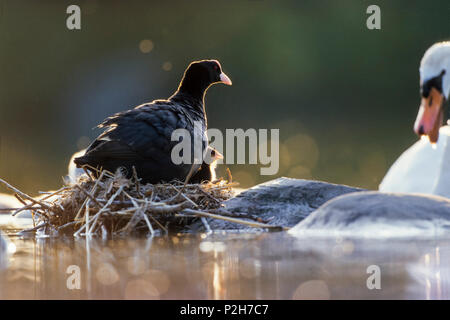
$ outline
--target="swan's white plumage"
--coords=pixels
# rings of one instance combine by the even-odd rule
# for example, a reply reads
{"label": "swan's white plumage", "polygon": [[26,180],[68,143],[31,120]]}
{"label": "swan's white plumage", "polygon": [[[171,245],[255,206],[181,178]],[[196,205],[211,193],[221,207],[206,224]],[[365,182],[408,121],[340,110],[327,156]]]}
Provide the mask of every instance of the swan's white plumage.
{"label": "swan's white plumage", "polygon": [[444,196],[450,198],[450,126],[442,126],[439,131],[439,140],[434,146],[426,139],[421,139],[404,152],[391,167],[379,186],[379,190],[383,192],[395,192],[431,194]]}

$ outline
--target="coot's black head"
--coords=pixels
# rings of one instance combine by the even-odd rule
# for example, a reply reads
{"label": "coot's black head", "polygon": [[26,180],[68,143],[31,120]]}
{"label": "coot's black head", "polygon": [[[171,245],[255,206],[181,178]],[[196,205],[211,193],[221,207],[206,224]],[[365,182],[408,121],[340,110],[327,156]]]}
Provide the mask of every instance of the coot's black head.
{"label": "coot's black head", "polygon": [[180,85],[179,90],[190,94],[194,96],[202,96],[209,86],[216,83],[223,83],[229,85],[233,84],[232,83],[228,76],[223,72],[220,63],[216,60],[202,60],[200,61],[195,61],[190,64],[186,70]]}

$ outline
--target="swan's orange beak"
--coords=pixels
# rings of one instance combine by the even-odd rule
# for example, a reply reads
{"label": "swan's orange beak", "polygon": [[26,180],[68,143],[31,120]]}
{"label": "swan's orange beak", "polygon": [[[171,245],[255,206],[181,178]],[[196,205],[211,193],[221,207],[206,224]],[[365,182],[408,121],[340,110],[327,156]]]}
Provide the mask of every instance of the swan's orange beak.
{"label": "swan's orange beak", "polygon": [[421,105],[420,105],[418,114],[414,126],[414,130],[416,134],[420,136],[424,135],[428,136],[431,143],[436,143],[438,139],[439,133],[439,129],[443,123],[443,109],[442,107],[444,99],[442,94],[435,88],[431,88],[428,98],[422,97]]}

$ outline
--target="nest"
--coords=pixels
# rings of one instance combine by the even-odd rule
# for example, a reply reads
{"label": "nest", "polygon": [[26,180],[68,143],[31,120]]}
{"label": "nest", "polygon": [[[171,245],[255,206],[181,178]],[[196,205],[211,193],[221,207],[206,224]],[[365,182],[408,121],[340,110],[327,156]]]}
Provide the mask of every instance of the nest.
{"label": "nest", "polygon": [[212,182],[207,182],[200,184],[192,184],[177,182],[162,184],[141,184],[135,175],[131,179],[125,178],[119,170],[114,174],[107,171],[100,171],[98,178],[84,176],[80,177],[76,183],[65,186],[55,192],[47,193],[39,198],[34,198],[22,192],[1,179],[0,182],[13,191],[24,206],[15,210],[13,215],[26,211],[31,211],[35,227],[26,231],[42,231],[46,234],[71,234],[75,236],[93,236],[126,235],[145,232],[154,235],[159,232],[180,231],[189,231],[194,221],[201,220],[206,231],[211,231],[206,218],[219,219],[252,227],[261,228],[280,229],[279,227],[268,225],[260,219],[251,215],[228,212],[223,206],[223,202],[234,196],[233,187],[238,184],[233,182],[229,173],[229,181],[222,179]]}

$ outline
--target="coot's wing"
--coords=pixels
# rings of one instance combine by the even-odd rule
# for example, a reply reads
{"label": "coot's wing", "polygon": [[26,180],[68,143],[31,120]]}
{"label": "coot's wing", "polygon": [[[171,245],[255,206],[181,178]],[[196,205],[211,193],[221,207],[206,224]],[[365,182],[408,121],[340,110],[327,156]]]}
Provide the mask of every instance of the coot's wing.
{"label": "coot's wing", "polygon": [[127,158],[132,159],[137,157],[157,160],[162,155],[170,155],[171,149],[178,141],[171,141],[171,136],[173,131],[178,128],[184,128],[190,131],[193,126],[193,121],[184,111],[172,104],[168,103],[153,103],[140,106],[134,109],[116,114],[106,119],[100,126],[108,129],[100,135],[88,149],[85,156],[92,158],[98,157],[103,158],[117,158],[123,159]]}
{"label": "coot's wing", "polygon": [[139,157],[139,154],[137,153],[125,143],[121,141],[117,140],[101,140],[99,139],[94,141],[89,147],[86,152],[84,156],[85,161],[90,162],[87,160],[91,159],[94,160],[95,158],[102,159],[108,158],[121,159],[133,159]]}

